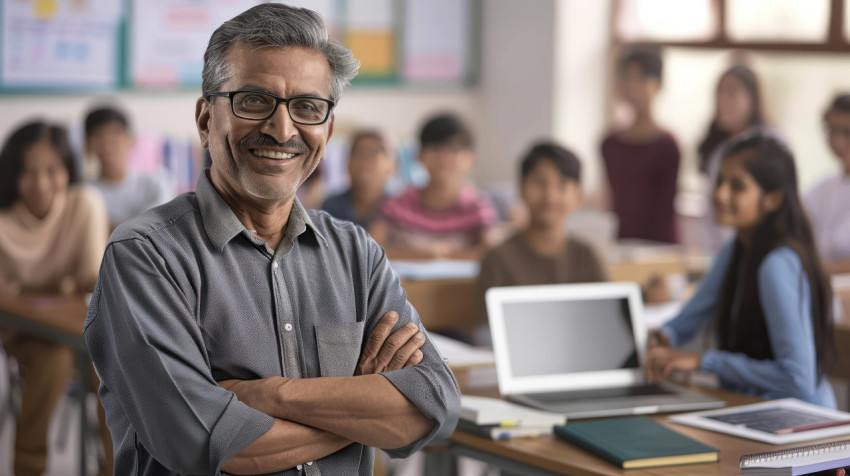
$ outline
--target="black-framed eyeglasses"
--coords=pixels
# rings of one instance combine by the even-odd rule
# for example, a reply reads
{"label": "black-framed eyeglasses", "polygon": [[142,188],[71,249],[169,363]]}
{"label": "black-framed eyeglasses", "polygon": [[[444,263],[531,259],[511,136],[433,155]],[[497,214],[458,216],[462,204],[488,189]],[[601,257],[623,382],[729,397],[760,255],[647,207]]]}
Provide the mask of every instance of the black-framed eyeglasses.
{"label": "black-framed eyeglasses", "polygon": [[290,119],[295,123],[305,125],[319,125],[326,122],[335,104],[332,100],[311,96],[295,96],[286,98],[263,92],[246,90],[210,93],[207,97],[208,102],[215,96],[228,97],[231,102],[232,111],[235,116],[249,120],[264,120],[272,116],[280,103],[285,103]]}

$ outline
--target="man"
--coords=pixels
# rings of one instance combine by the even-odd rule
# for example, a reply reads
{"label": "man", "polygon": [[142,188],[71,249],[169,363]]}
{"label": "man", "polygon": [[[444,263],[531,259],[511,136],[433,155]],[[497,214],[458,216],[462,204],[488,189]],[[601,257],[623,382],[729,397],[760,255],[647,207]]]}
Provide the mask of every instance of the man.
{"label": "man", "polygon": [[99,390],[116,450],[116,474],[326,474],[372,474],[373,447],[385,448],[394,456],[406,456],[436,437],[445,437],[453,430],[459,411],[459,392],[451,373],[422,328],[381,248],[360,228],[320,212],[305,212],[294,193],[319,163],[333,130],[333,106],[360,65],[348,50],[329,39],[320,17],[311,11],[277,4],[261,4],[223,24],[212,36],[204,58],[203,95],[196,104],[196,121],[201,140],[212,156],[212,168],[201,176],[196,190],[120,225],[109,242],[85,326],[86,341],[102,384]]}

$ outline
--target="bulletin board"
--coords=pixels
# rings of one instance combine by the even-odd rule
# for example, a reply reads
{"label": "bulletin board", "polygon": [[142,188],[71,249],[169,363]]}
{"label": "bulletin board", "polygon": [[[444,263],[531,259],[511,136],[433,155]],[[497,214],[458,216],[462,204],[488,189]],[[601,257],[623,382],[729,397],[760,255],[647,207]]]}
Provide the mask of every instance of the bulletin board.
{"label": "bulletin board", "polygon": [[[196,89],[200,86],[203,53],[212,32],[223,22],[264,0],[0,0],[0,94],[130,90],[169,90]],[[465,86],[476,82],[478,70],[481,0],[289,0],[282,2],[315,10],[323,17],[331,34],[350,48],[361,62],[361,72],[353,82],[355,86],[385,85],[394,86],[425,84]]]}

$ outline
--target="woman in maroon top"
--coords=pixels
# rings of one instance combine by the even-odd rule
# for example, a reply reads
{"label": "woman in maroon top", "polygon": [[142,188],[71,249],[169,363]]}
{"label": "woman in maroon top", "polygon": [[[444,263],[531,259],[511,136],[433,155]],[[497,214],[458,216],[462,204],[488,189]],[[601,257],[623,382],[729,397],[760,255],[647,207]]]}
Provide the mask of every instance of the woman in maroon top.
{"label": "woman in maroon top", "polygon": [[654,121],[651,105],[661,85],[662,62],[659,55],[654,51],[636,50],[626,54],[619,63],[623,95],[634,111],[634,121],[628,129],[607,136],[602,144],[602,155],[607,171],[611,209],[619,218],[619,239],[629,238],[671,243],[678,242],[674,206],[680,157],[678,146],[674,137]]}

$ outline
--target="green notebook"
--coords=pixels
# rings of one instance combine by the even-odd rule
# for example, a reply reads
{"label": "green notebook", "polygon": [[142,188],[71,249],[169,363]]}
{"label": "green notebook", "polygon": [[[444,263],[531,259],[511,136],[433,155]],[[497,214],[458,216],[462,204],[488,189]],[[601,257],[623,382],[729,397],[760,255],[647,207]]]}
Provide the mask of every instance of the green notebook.
{"label": "green notebook", "polygon": [[703,444],[663,426],[647,417],[633,417],[557,425],[553,428],[556,435],[591,452],[624,469],[640,468],[712,462],[718,461],[718,450]]}

